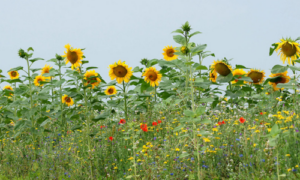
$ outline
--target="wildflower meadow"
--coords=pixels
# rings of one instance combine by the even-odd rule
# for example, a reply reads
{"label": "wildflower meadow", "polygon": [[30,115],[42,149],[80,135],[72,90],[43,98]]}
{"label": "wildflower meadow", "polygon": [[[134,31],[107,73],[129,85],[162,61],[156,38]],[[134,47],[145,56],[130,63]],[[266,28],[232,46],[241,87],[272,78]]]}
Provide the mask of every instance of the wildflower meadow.
{"label": "wildflower meadow", "polygon": [[[17,55],[24,60],[20,66],[14,67],[7,72],[0,71],[1,94],[0,99],[0,179],[14,180],[49,179],[65,180],[70,179],[132,179],[136,180],[149,179],[183,180],[206,179],[222,180],[227,179],[237,180],[252,179],[259,180],[300,179],[300,166],[299,103],[300,97],[298,80],[300,68],[300,55],[299,38],[278,38],[278,42],[270,42],[269,56],[278,56],[278,62],[275,62],[270,75],[262,69],[254,69],[238,64],[230,64],[230,57],[217,57],[214,53],[209,51],[209,45],[193,42],[193,37],[203,35],[198,31],[192,31],[191,25],[187,22],[173,32],[174,44],[162,47],[162,55],[156,59],[140,59],[140,66],[133,67],[120,59],[110,60],[109,73],[111,81],[107,82],[102,78],[96,67],[89,66],[88,56],[84,48],[73,47],[69,44],[61,45],[61,52],[53,52],[53,58],[48,60],[34,56],[34,47],[19,50]],[[210,55],[215,59],[208,68],[202,64]],[[45,67],[31,68],[36,61],[45,61]]]}

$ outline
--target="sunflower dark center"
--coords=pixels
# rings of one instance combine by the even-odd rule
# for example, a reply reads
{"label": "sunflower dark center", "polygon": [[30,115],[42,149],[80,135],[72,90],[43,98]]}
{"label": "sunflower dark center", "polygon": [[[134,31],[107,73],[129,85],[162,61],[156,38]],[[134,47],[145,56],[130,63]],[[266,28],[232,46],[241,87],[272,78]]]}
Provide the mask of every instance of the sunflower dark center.
{"label": "sunflower dark center", "polygon": [[11,74],[13,77],[16,77],[17,75],[16,71],[12,71]]}
{"label": "sunflower dark center", "polygon": [[157,74],[155,72],[151,71],[148,73],[148,78],[152,81],[156,81],[157,79]]}
{"label": "sunflower dark center", "polygon": [[44,69],[44,73],[49,73],[49,69]]}
{"label": "sunflower dark center", "polygon": [[70,97],[66,97],[65,101],[68,103],[72,102],[71,101],[71,98]]}
{"label": "sunflower dark center", "polygon": [[174,50],[172,49],[168,49],[166,52],[167,56],[169,57],[173,57],[174,55]]}
{"label": "sunflower dark center", "polygon": [[109,94],[111,94],[115,91],[111,88],[109,89],[108,90]]}
{"label": "sunflower dark center", "polygon": [[231,72],[227,65],[226,65],[222,63],[218,63],[215,65],[215,69],[220,75],[225,76],[227,76]]}
{"label": "sunflower dark center", "polygon": [[286,83],[286,78],[282,77],[278,77],[278,79],[277,77],[275,82],[276,86],[277,84],[282,83]]}
{"label": "sunflower dark center", "polygon": [[117,67],[113,68],[113,70],[114,74],[118,77],[125,77],[127,73],[127,71],[125,67],[118,65]]}
{"label": "sunflower dark center", "polygon": [[36,82],[40,83],[41,80],[42,82],[42,79],[40,78],[36,80],[38,81]]}
{"label": "sunflower dark center", "polygon": [[285,55],[289,57],[295,55],[296,53],[296,47],[295,46],[290,44],[291,43],[286,42],[286,43],[282,45],[282,50]]}
{"label": "sunflower dark center", "polygon": [[253,72],[249,73],[248,77],[250,77],[252,79],[253,83],[259,83],[263,76],[263,74],[259,72]]}
{"label": "sunflower dark center", "polygon": [[68,49],[67,56],[68,60],[73,64],[75,64],[78,60],[78,56],[76,52],[72,52],[69,50]]}

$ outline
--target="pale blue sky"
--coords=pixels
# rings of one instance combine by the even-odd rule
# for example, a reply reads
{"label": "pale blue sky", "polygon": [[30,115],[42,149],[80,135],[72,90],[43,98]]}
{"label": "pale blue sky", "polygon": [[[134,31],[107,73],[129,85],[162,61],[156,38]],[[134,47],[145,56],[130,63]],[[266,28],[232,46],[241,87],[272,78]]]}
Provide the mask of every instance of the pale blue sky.
{"label": "pale blue sky", "polygon": [[[233,58],[231,65],[241,64],[247,67],[264,69],[268,76],[273,65],[282,63],[277,55],[269,56],[269,49],[272,43],[279,41],[283,37],[289,37],[296,38],[300,36],[298,15],[300,4],[300,0],[268,0],[262,1],[254,0],[250,1],[240,0],[193,0],[153,0],[149,1],[137,0],[112,0],[108,1],[84,0],[42,0],[9,1],[1,0],[0,5],[0,41],[1,63],[0,69],[4,71],[4,75],[8,76],[6,72],[11,68],[18,66],[26,66],[26,62],[18,57],[17,52],[19,48],[26,49],[31,46],[35,49],[34,57],[41,57],[47,60],[53,58],[56,53],[63,54],[65,44],[69,43],[75,48],[86,48],[84,54],[90,62],[88,66],[95,66],[99,67],[96,71],[107,81],[109,81],[108,66],[120,59],[132,67],[138,66],[141,59],[146,58],[151,59],[155,58],[162,59],[162,49],[168,45],[179,46],[173,40],[171,32],[181,26],[185,21],[189,21],[194,31],[199,31],[203,33],[194,37],[193,41],[198,44],[207,44],[207,50],[212,51],[217,56],[208,58],[204,61],[204,65],[210,65],[214,59]],[[46,62],[35,63],[34,68],[43,67]]]}

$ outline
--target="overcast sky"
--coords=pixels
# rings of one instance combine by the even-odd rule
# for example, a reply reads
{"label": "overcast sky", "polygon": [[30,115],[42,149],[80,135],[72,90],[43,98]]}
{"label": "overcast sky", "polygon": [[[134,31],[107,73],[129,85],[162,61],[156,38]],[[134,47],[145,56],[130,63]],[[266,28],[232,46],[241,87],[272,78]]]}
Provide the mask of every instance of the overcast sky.
{"label": "overcast sky", "polygon": [[[205,59],[204,64],[209,66],[214,59],[232,58],[231,65],[241,64],[247,67],[264,69],[268,76],[272,67],[276,64],[282,64],[276,53],[269,57],[269,49],[272,43],[278,42],[283,37],[289,37],[296,38],[300,36],[299,25],[299,14],[300,0],[254,0],[250,1],[236,0],[183,0],[152,0],[148,1],[140,0],[110,0],[106,1],[94,0],[28,0],[18,1],[0,0],[0,41],[1,63],[0,68],[4,71],[3,75],[8,77],[7,72],[10,68],[21,66],[26,67],[26,63],[23,59],[19,58],[17,53],[20,48],[26,49],[30,46],[34,48],[34,57],[40,57],[48,60],[55,57],[56,52],[62,55],[65,49],[64,45],[68,43],[75,48],[86,48],[84,54],[89,62],[89,66],[95,66],[99,67],[96,71],[107,81],[109,81],[108,66],[120,59],[132,67],[138,66],[142,58],[155,59],[162,59],[163,48],[168,45],[179,46],[173,40],[171,32],[180,27],[185,21],[189,21],[192,27],[192,31],[199,31],[203,33],[196,36],[191,40],[197,44],[207,44],[207,50],[212,51],[217,56]],[[47,62],[41,61],[35,64],[33,68],[43,67]]]}

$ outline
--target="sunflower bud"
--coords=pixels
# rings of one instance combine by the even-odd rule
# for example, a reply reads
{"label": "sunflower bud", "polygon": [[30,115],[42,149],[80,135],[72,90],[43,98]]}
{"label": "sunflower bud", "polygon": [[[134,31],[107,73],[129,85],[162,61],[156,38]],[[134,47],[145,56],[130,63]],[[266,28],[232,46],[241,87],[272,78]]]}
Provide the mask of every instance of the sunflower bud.
{"label": "sunflower bud", "polygon": [[182,46],[180,49],[183,54],[185,54],[189,52],[189,50],[186,46]]}
{"label": "sunflower bud", "polygon": [[149,61],[145,58],[141,60],[140,63],[145,66],[147,67]]}
{"label": "sunflower bud", "polygon": [[63,57],[59,56],[61,55],[56,54],[56,59],[60,61],[63,60]]}
{"label": "sunflower bud", "polygon": [[183,31],[187,33],[191,30],[191,25],[190,27],[188,20],[186,23],[181,26],[183,27],[181,27]]}
{"label": "sunflower bud", "polygon": [[20,49],[18,53],[21,58],[25,58],[26,54],[26,52],[22,49]]}

